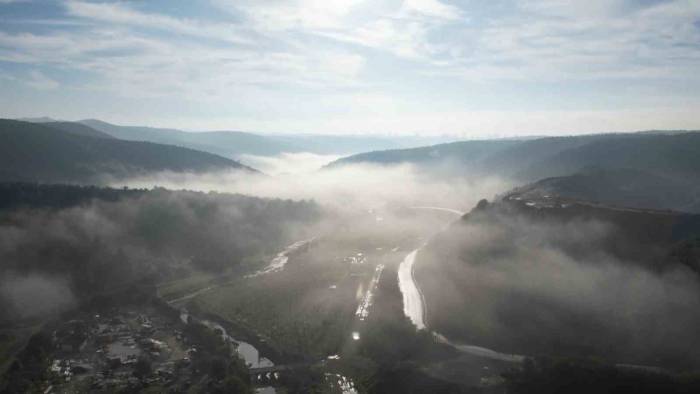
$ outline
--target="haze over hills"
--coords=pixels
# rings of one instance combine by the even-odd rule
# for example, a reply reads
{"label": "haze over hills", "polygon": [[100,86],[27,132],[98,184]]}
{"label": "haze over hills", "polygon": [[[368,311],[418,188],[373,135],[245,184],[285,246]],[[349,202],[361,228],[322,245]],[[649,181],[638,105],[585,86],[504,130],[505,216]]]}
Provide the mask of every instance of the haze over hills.
{"label": "haze over hills", "polygon": [[[700,362],[693,349],[700,339],[692,330],[699,317],[700,216],[684,213],[648,210],[654,208],[693,212],[698,210],[698,133],[646,133],[470,141],[361,153],[302,176],[259,176],[234,160],[184,147],[121,138],[150,138],[165,142],[174,136],[185,136],[177,144],[210,143],[228,149],[245,140],[241,149],[250,152],[269,137],[225,132],[201,133],[102,125],[103,131],[77,122],[30,123],[0,120],[0,180],[113,185],[114,189],[87,186],[10,183],[0,184],[0,220],[1,232],[18,241],[1,244],[6,260],[0,271],[14,277],[0,296],[5,326],[53,315],[38,307],[23,315],[27,287],[48,289],[28,299],[57,299],[54,310],[71,310],[109,289],[111,302],[134,312],[122,294],[141,294],[131,289],[134,283],[177,316],[179,306],[222,323],[245,321],[256,349],[287,365],[324,358],[359,369],[352,376],[365,393],[392,392],[372,387],[408,387],[407,375],[426,393],[438,388],[447,393],[480,386],[483,378],[503,379],[506,371],[520,371],[530,382],[532,370],[520,367],[523,358],[540,368],[550,365],[539,357],[599,358],[615,373],[627,377],[623,364],[693,370]],[[27,364],[9,370],[6,387],[27,387]],[[333,143],[337,137],[308,136],[303,148]],[[21,361],[35,353],[30,346],[9,352]],[[460,220],[462,210],[497,194],[496,203],[483,202]],[[418,305],[424,320],[419,327],[409,312]],[[409,297],[407,280],[415,286],[417,299]],[[504,387],[501,382],[483,393],[494,394]],[[618,382],[607,374],[595,381]],[[304,378],[294,370],[285,379]],[[591,370],[573,363],[572,371]],[[20,346],[21,336],[6,341]],[[676,386],[675,375],[662,374]],[[13,238],[18,228],[27,236]],[[50,296],[58,289],[67,297]]]}
{"label": "haze over hills", "polygon": [[[698,183],[700,179],[700,132],[669,131],[540,138],[522,141],[502,140],[478,141],[465,141],[411,149],[370,152],[346,157],[329,164],[326,168],[337,168],[347,165],[362,163],[387,165],[410,164],[439,176],[497,176],[511,179],[520,184],[525,184],[547,178],[556,178],[536,185],[555,194],[559,190],[570,198],[592,199],[637,207],[696,211],[698,202]],[[557,179],[582,173],[572,178]]]}
{"label": "haze over hills", "polygon": [[119,178],[160,171],[187,172],[197,172],[228,169],[253,170],[235,161],[208,153],[180,147],[144,142],[118,140],[83,125],[66,122],[40,124],[10,120],[0,120],[0,180],[7,181],[73,182],[86,182],[101,183],[106,177]]}
{"label": "haze over hills", "polygon": [[[547,137],[524,140],[484,140],[464,141],[410,149],[377,151],[364,153],[342,158],[328,165],[338,166],[350,163],[368,163],[391,164],[410,163],[425,166],[446,161],[458,165],[465,165],[462,169],[466,171],[483,171],[524,180],[535,180],[548,176],[566,175],[593,164],[618,167],[634,167],[645,168],[655,171],[682,171],[686,174],[697,174],[699,163],[695,160],[700,138],[700,132],[687,131],[683,132],[646,132],[619,134],[602,134],[560,137]],[[667,154],[671,151],[677,152],[676,156]]]}
{"label": "haze over hills", "polygon": [[[374,150],[415,147],[455,140],[451,136],[409,136],[339,135],[305,134],[265,134],[237,131],[185,131],[177,129],[139,126],[121,126],[95,119],[86,119],[71,123],[80,123],[119,139],[160,143],[181,146],[204,151],[239,160],[244,155],[271,156],[287,153],[312,153],[322,155],[347,155]],[[39,123],[56,122],[53,118],[46,117],[27,118],[23,120]]]}
{"label": "haze over hills", "polygon": [[586,136],[556,137],[548,137],[522,140],[514,139],[492,140],[470,140],[402,150],[389,150],[368,152],[343,158],[329,164],[330,167],[352,163],[402,164],[400,163],[418,164],[426,169],[446,162],[462,168],[457,168],[466,171],[487,171],[512,176],[522,169],[544,158],[607,136],[608,135],[588,135]]}
{"label": "haze over hills", "polygon": [[534,160],[521,171],[515,173],[521,179],[536,180],[544,177],[566,175],[576,172],[586,167],[595,166],[607,168],[623,168],[636,169],[677,179],[700,180],[700,131],[674,134],[626,134],[605,136],[580,145],[543,155],[539,160]]}
{"label": "haze over hills", "polygon": [[48,122],[35,122],[51,128],[60,130],[75,135],[102,138],[115,139],[112,135],[106,133],[76,122],[52,121]]}
{"label": "haze over hills", "polygon": [[686,212],[700,213],[700,183],[689,177],[672,177],[661,175],[646,171],[626,168],[616,169],[605,169],[593,167],[585,169],[572,175],[557,177],[547,178],[519,188],[518,192],[527,197],[550,195],[622,207],[664,209]]}
{"label": "haze over hills", "polygon": [[483,203],[432,239],[419,255],[416,274],[427,303],[428,322],[432,328],[462,343],[477,343],[496,350],[518,354],[581,357],[602,357],[615,362],[647,365],[662,364],[669,367],[698,368],[700,356],[695,350],[700,338],[695,328],[699,322],[700,289],[697,285],[700,224],[700,215],[655,211],[613,208],[551,197],[515,192],[493,203]]}
{"label": "haze over hills", "polygon": [[79,122],[120,139],[135,141],[143,141],[181,146],[204,151],[224,156],[230,158],[235,158],[241,154],[264,155],[274,155],[284,152],[296,152],[300,149],[292,145],[280,142],[255,134],[236,131],[192,132],[187,132],[175,129],[134,126],[120,126],[94,119],[87,119]]}
{"label": "haze over hills", "polygon": [[197,1],[55,0],[0,0],[0,394],[34,393],[347,394],[700,394],[700,30],[700,0],[371,0],[209,0]]}
{"label": "haze over hills", "polygon": [[479,162],[496,153],[519,144],[519,140],[478,140],[474,141],[462,141],[415,148],[375,151],[358,154],[343,158],[331,163],[326,167],[335,167],[350,164],[362,163],[385,164],[400,164],[405,163],[416,164],[421,166],[442,165],[446,162],[456,166],[476,166]]}

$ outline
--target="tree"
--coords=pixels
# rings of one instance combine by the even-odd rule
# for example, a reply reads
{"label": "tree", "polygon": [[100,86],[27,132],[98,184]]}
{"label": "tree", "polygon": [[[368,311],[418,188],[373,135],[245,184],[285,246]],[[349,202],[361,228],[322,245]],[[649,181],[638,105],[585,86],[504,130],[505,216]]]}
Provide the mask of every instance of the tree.
{"label": "tree", "polygon": [[150,360],[145,356],[140,356],[137,361],[134,367],[134,375],[140,379],[142,379],[147,376],[149,376],[152,372],[152,365]]}

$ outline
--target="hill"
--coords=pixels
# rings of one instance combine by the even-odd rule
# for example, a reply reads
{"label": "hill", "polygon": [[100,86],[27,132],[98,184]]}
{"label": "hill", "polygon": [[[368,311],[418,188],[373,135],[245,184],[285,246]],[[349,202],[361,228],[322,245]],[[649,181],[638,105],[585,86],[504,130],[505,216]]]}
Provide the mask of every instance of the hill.
{"label": "hill", "polygon": [[458,142],[421,148],[371,152],[347,157],[330,164],[330,167],[360,162],[386,164],[410,163],[429,168],[445,163],[452,165],[457,172],[503,176],[514,180],[531,182],[543,178],[570,175],[593,166],[608,168],[625,168],[644,171],[656,175],[677,179],[683,178],[697,179],[700,172],[700,132],[643,132],[628,134],[605,134],[564,137],[551,137],[520,141],[502,140]]}
{"label": "hill", "polygon": [[36,123],[59,122],[60,120],[45,116],[41,116],[43,117],[34,117],[18,118],[14,120],[29,122]]}
{"label": "hill", "polygon": [[[317,220],[322,212],[314,202],[256,198],[236,194],[175,191],[158,188],[150,190],[118,189],[79,186],[18,183],[0,183],[0,232],[3,236],[0,248],[0,306],[5,306],[10,296],[4,292],[8,278],[38,277],[51,278],[59,276],[66,279],[63,283],[78,298],[86,297],[144,279],[160,282],[186,277],[193,273],[206,272],[217,274],[233,270],[254,270],[299,235],[285,231],[291,225],[300,231]],[[35,312],[30,310],[0,308],[0,325]],[[24,295],[41,299],[40,291]],[[15,305],[26,305],[30,300]]]}
{"label": "hill", "polygon": [[700,323],[700,283],[697,276],[700,271],[700,216],[674,212],[610,207],[585,202],[547,197],[535,198],[517,191],[492,204],[484,202],[449,228],[435,237],[419,252],[415,268],[415,276],[427,304],[427,326],[459,343],[487,347],[501,352],[537,356],[596,358],[612,363],[661,366],[666,368],[693,369],[700,365],[700,356],[692,349],[700,343],[700,336],[694,328]]}
{"label": "hill", "polygon": [[525,198],[539,198],[543,196],[557,196],[569,199],[589,201],[607,205],[645,209],[645,208],[700,213],[700,184],[690,178],[672,178],[647,172],[643,170],[590,168],[578,173],[567,176],[546,178],[518,189],[519,194]]}
{"label": "hill", "polygon": [[82,183],[101,183],[106,177],[120,178],[152,172],[164,171],[183,172],[199,172],[211,170],[233,169],[252,170],[235,161],[211,154],[174,146],[106,138],[95,138],[64,131],[40,124],[10,120],[0,120],[0,180],[6,181],[73,182]]}
{"label": "hill", "polygon": [[517,173],[520,178],[532,180],[550,176],[570,175],[587,167],[595,166],[606,168],[625,168],[645,171],[650,173],[675,179],[691,179],[698,180],[700,176],[700,132],[688,132],[677,134],[653,134],[639,133],[624,135],[609,135],[602,138],[593,139],[589,142],[545,155]]}
{"label": "hill", "polygon": [[381,164],[395,164],[410,163],[428,167],[441,165],[446,162],[453,165],[471,167],[477,166],[480,161],[496,153],[517,145],[520,141],[508,140],[479,140],[475,141],[465,141],[441,144],[425,147],[366,152],[340,159],[328,165],[329,168],[350,164],[366,163]]}
{"label": "hill", "polygon": [[101,131],[119,139],[135,141],[143,141],[180,146],[212,153],[231,158],[236,158],[243,154],[260,155],[266,156],[278,154],[284,152],[295,152],[301,150],[292,144],[279,142],[257,134],[235,131],[187,132],[175,129],[145,127],[139,126],[120,126],[93,119],[79,121],[80,123]]}
{"label": "hill", "polygon": [[50,121],[52,122],[41,122],[43,126],[53,128],[61,131],[80,136],[86,136],[90,137],[103,138],[114,139],[114,137],[108,134],[92,128],[80,123],[76,122]]}
{"label": "hill", "polygon": [[121,139],[152,142],[176,145],[218,154],[230,158],[237,159],[244,155],[272,156],[284,153],[293,153],[306,152],[324,155],[345,155],[380,149],[393,149],[420,146],[444,141],[446,137],[384,136],[343,135],[291,134],[262,134],[237,131],[204,131],[190,132],[174,129],[137,126],[120,126],[93,119],[79,121],[86,125]]}
{"label": "hill", "polygon": [[433,166],[442,162],[448,162],[461,166],[462,170],[473,171],[487,169],[494,173],[509,172],[514,168],[522,166],[523,162],[534,161],[546,155],[556,153],[583,144],[588,141],[601,136],[583,136],[579,137],[553,137],[529,139],[521,139],[475,140],[452,142],[430,146],[395,150],[387,150],[367,152],[342,158],[328,165],[332,167],[355,163],[397,164],[406,163],[417,164],[423,166]]}

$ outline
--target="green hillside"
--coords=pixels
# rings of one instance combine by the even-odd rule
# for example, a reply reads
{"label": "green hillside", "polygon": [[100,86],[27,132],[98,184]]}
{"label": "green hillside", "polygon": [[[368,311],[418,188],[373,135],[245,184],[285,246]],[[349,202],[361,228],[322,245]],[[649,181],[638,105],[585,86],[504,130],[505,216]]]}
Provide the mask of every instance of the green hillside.
{"label": "green hillside", "polygon": [[92,128],[80,123],[76,122],[53,121],[51,122],[43,122],[42,125],[75,135],[92,137],[114,139],[114,137],[108,134],[98,130]]}
{"label": "green hillside", "polygon": [[401,149],[429,145],[453,139],[444,137],[349,135],[291,134],[262,134],[237,131],[204,131],[190,132],[174,129],[137,126],[121,126],[94,119],[87,119],[79,122],[120,139],[161,143],[187,147],[212,153],[235,159],[245,155],[272,156],[284,153],[296,153],[305,152],[328,155],[345,155],[384,149]]}
{"label": "green hillside", "polygon": [[604,134],[564,137],[551,137],[528,140],[504,140],[464,141],[419,148],[369,152],[343,158],[331,163],[329,168],[354,163],[394,164],[410,163],[425,167],[448,164],[463,172],[502,176],[521,181],[533,181],[548,177],[571,175],[589,167],[636,169],[672,178],[696,178],[700,172],[700,132],[643,132],[626,134]]}
{"label": "green hillside", "polygon": [[143,142],[128,141],[106,138],[97,138],[84,136],[39,124],[10,120],[0,120],[0,181],[26,181],[100,183],[105,177],[120,178],[157,171],[198,172],[216,169],[251,169],[231,160],[211,154],[174,146]]}

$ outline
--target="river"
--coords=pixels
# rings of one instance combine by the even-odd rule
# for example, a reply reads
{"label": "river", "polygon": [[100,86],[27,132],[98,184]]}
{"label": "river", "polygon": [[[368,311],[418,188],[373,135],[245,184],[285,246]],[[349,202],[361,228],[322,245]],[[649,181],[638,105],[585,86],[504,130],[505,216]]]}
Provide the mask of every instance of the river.
{"label": "river", "polygon": [[[194,319],[200,323],[212,329],[220,332],[223,340],[228,343],[232,343],[232,356],[241,357],[249,368],[271,367],[275,364],[270,360],[261,356],[257,348],[246,342],[240,341],[229,335],[226,329],[220,324],[216,322],[204,319],[198,319],[193,316],[185,309],[181,309],[180,314],[180,319],[186,324],[190,324],[190,319]],[[275,394],[276,390],[270,386],[256,388],[256,394]]]}
{"label": "river", "polygon": [[275,256],[266,267],[252,274],[245,276],[248,278],[254,277],[282,270],[287,263],[289,259],[289,254],[300,249],[305,246],[317,239],[314,237],[309,239],[298,241],[288,246],[282,251]]}

